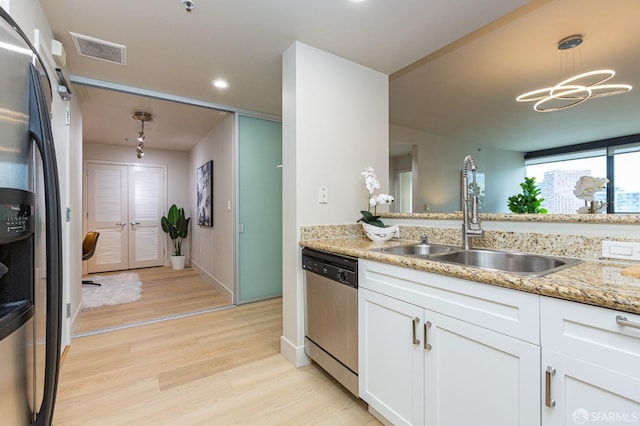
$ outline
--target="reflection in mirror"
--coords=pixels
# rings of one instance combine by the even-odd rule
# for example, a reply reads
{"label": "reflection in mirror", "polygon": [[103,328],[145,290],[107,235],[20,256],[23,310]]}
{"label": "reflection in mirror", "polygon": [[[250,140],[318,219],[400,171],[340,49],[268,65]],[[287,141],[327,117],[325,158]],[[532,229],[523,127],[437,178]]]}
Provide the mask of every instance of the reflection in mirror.
{"label": "reflection in mirror", "polygon": [[[519,186],[528,172],[525,157],[527,153],[640,133],[640,121],[636,118],[640,99],[640,62],[631,58],[635,40],[640,39],[640,28],[635,20],[640,13],[640,2],[633,0],[616,1],[617,20],[601,19],[611,12],[611,4],[597,0],[548,0],[534,1],[391,75],[389,88],[390,106],[390,154],[398,146],[417,146],[418,152],[412,159],[412,212],[446,213],[460,210],[459,179],[462,159],[467,155],[474,155],[480,172],[485,172],[486,185],[484,211],[488,213],[508,213],[507,198],[521,191]],[[584,35],[584,42],[578,47],[580,60],[574,74],[603,68],[616,70],[615,81],[632,85],[634,90],[621,95],[594,99],[563,111],[538,113],[528,104],[517,103],[514,98],[531,88],[546,87],[558,80],[559,54],[558,41],[568,36],[564,16],[572,16],[572,22],[580,23],[573,31]],[[640,190],[625,182],[619,201],[633,199]],[[634,212],[628,203],[615,208],[614,212]],[[573,203],[584,203],[570,192]],[[591,176],[602,177],[601,172],[593,170]],[[615,46],[608,42],[613,36],[617,42]],[[615,163],[623,163],[621,154]],[[536,180],[542,184],[544,174]],[[575,212],[577,206],[566,207]]]}

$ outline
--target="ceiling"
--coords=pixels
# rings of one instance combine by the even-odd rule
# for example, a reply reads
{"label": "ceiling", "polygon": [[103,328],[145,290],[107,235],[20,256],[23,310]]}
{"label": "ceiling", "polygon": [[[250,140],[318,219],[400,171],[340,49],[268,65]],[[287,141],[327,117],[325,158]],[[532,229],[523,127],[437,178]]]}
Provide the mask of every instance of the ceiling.
{"label": "ceiling", "polygon": [[83,103],[83,138],[93,143],[111,144],[136,146],[138,133],[141,129],[141,122],[132,118],[134,112],[149,112],[153,119],[145,123],[144,131],[146,148],[167,149],[178,151],[188,151],[210,131],[228,112],[219,110],[195,106],[177,102],[164,101],[153,98],[84,86],[77,86],[76,90]]}
{"label": "ceiling", "polygon": [[[276,117],[281,115],[281,58],[284,51],[297,40],[390,75],[390,122],[459,140],[523,151],[639,132],[640,86],[635,46],[640,38],[640,27],[632,20],[640,14],[640,3],[635,0],[617,0],[614,12],[602,0],[491,0],[480,2],[465,0],[405,0],[398,2],[375,0],[356,2],[345,0],[195,0],[196,9],[188,14],[178,0],[100,0],[80,2],[73,0],[40,0],[56,37],[66,48],[68,67],[75,81],[88,81],[93,85],[117,86],[146,93],[142,96],[75,85],[73,94],[83,101],[83,138],[90,142],[133,145],[141,123],[130,118],[137,111],[151,112],[154,120],[145,124],[146,148],[188,150],[221,118],[220,111],[157,99],[178,98],[231,111],[249,111]],[[558,82],[560,57],[555,45],[562,37],[576,33],[585,35],[580,51],[584,70],[613,67],[618,73],[613,80],[637,86],[637,90],[620,96],[590,100],[577,107],[554,113],[535,113],[529,104],[518,104],[513,99],[522,92]],[[113,64],[77,55],[69,31],[127,46],[127,65]],[[210,82],[217,77],[229,80],[231,87],[223,91],[213,88]]]}

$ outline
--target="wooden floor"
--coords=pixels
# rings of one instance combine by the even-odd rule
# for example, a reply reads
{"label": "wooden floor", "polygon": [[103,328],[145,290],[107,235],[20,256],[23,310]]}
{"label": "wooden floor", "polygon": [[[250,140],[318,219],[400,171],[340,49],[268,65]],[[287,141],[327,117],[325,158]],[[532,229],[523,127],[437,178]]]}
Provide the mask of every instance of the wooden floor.
{"label": "wooden floor", "polygon": [[282,331],[282,304],[280,298],[202,314],[75,338],[61,368],[56,408],[54,414],[54,425],[324,425],[356,425],[379,424],[367,411],[365,404],[345,390],[314,364],[296,369],[279,354],[279,344]]}
{"label": "wooden floor", "polygon": [[[139,269],[128,271],[138,273],[143,284],[142,291],[142,298],[137,301],[125,304],[110,306],[106,305],[81,312],[77,320],[78,324],[73,334],[79,334],[173,316],[229,305],[231,301],[229,295],[221,295],[214,286],[193,269],[173,270],[169,267]],[[109,275],[121,273],[103,273],[94,275]],[[92,275],[87,276],[90,280]]]}

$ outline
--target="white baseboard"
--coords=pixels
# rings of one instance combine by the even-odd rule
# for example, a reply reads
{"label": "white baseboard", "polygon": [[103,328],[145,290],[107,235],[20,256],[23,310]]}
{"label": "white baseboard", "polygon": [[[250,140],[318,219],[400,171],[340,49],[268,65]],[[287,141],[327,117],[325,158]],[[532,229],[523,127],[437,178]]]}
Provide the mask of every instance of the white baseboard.
{"label": "white baseboard", "polygon": [[70,320],[70,335],[68,335],[72,338],[75,334],[78,327],[78,317],[80,313],[82,310],[82,300],[81,300],[74,312],[72,314]]}
{"label": "white baseboard", "polygon": [[281,336],[281,354],[292,364],[297,368],[310,364],[311,360],[304,352],[304,345],[300,346],[296,346],[291,342],[283,336]]}
{"label": "white baseboard", "polygon": [[197,271],[201,275],[206,278],[209,283],[213,285],[216,290],[222,295],[227,295],[229,298],[229,300],[233,300],[233,296],[232,291],[225,286],[209,273],[206,271],[192,259],[191,262],[191,267]]}

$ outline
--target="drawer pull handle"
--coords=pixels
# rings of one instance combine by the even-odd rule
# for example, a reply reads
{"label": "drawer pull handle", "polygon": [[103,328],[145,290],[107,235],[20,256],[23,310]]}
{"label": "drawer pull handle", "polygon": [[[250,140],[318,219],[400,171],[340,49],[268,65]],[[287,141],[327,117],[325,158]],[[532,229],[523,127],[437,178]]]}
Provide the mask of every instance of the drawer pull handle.
{"label": "drawer pull handle", "polygon": [[424,325],[424,349],[427,350],[431,350],[432,348],[431,344],[428,343],[428,330],[431,326],[432,325],[430,321],[426,321]]}
{"label": "drawer pull handle", "polygon": [[616,321],[618,325],[634,328],[640,329],[640,323],[631,321],[628,320],[627,317],[621,315],[617,315],[619,316],[616,316]]}
{"label": "drawer pull handle", "polygon": [[545,405],[548,407],[553,407],[556,405],[556,401],[551,398],[551,376],[555,374],[557,370],[551,366],[547,366],[545,374]]}
{"label": "drawer pull handle", "polygon": [[419,325],[420,319],[417,317],[413,319],[412,324],[412,331],[413,343],[414,345],[418,345],[421,343],[420,342],[417,338],[417,334],[416,330],[418,323]]}

